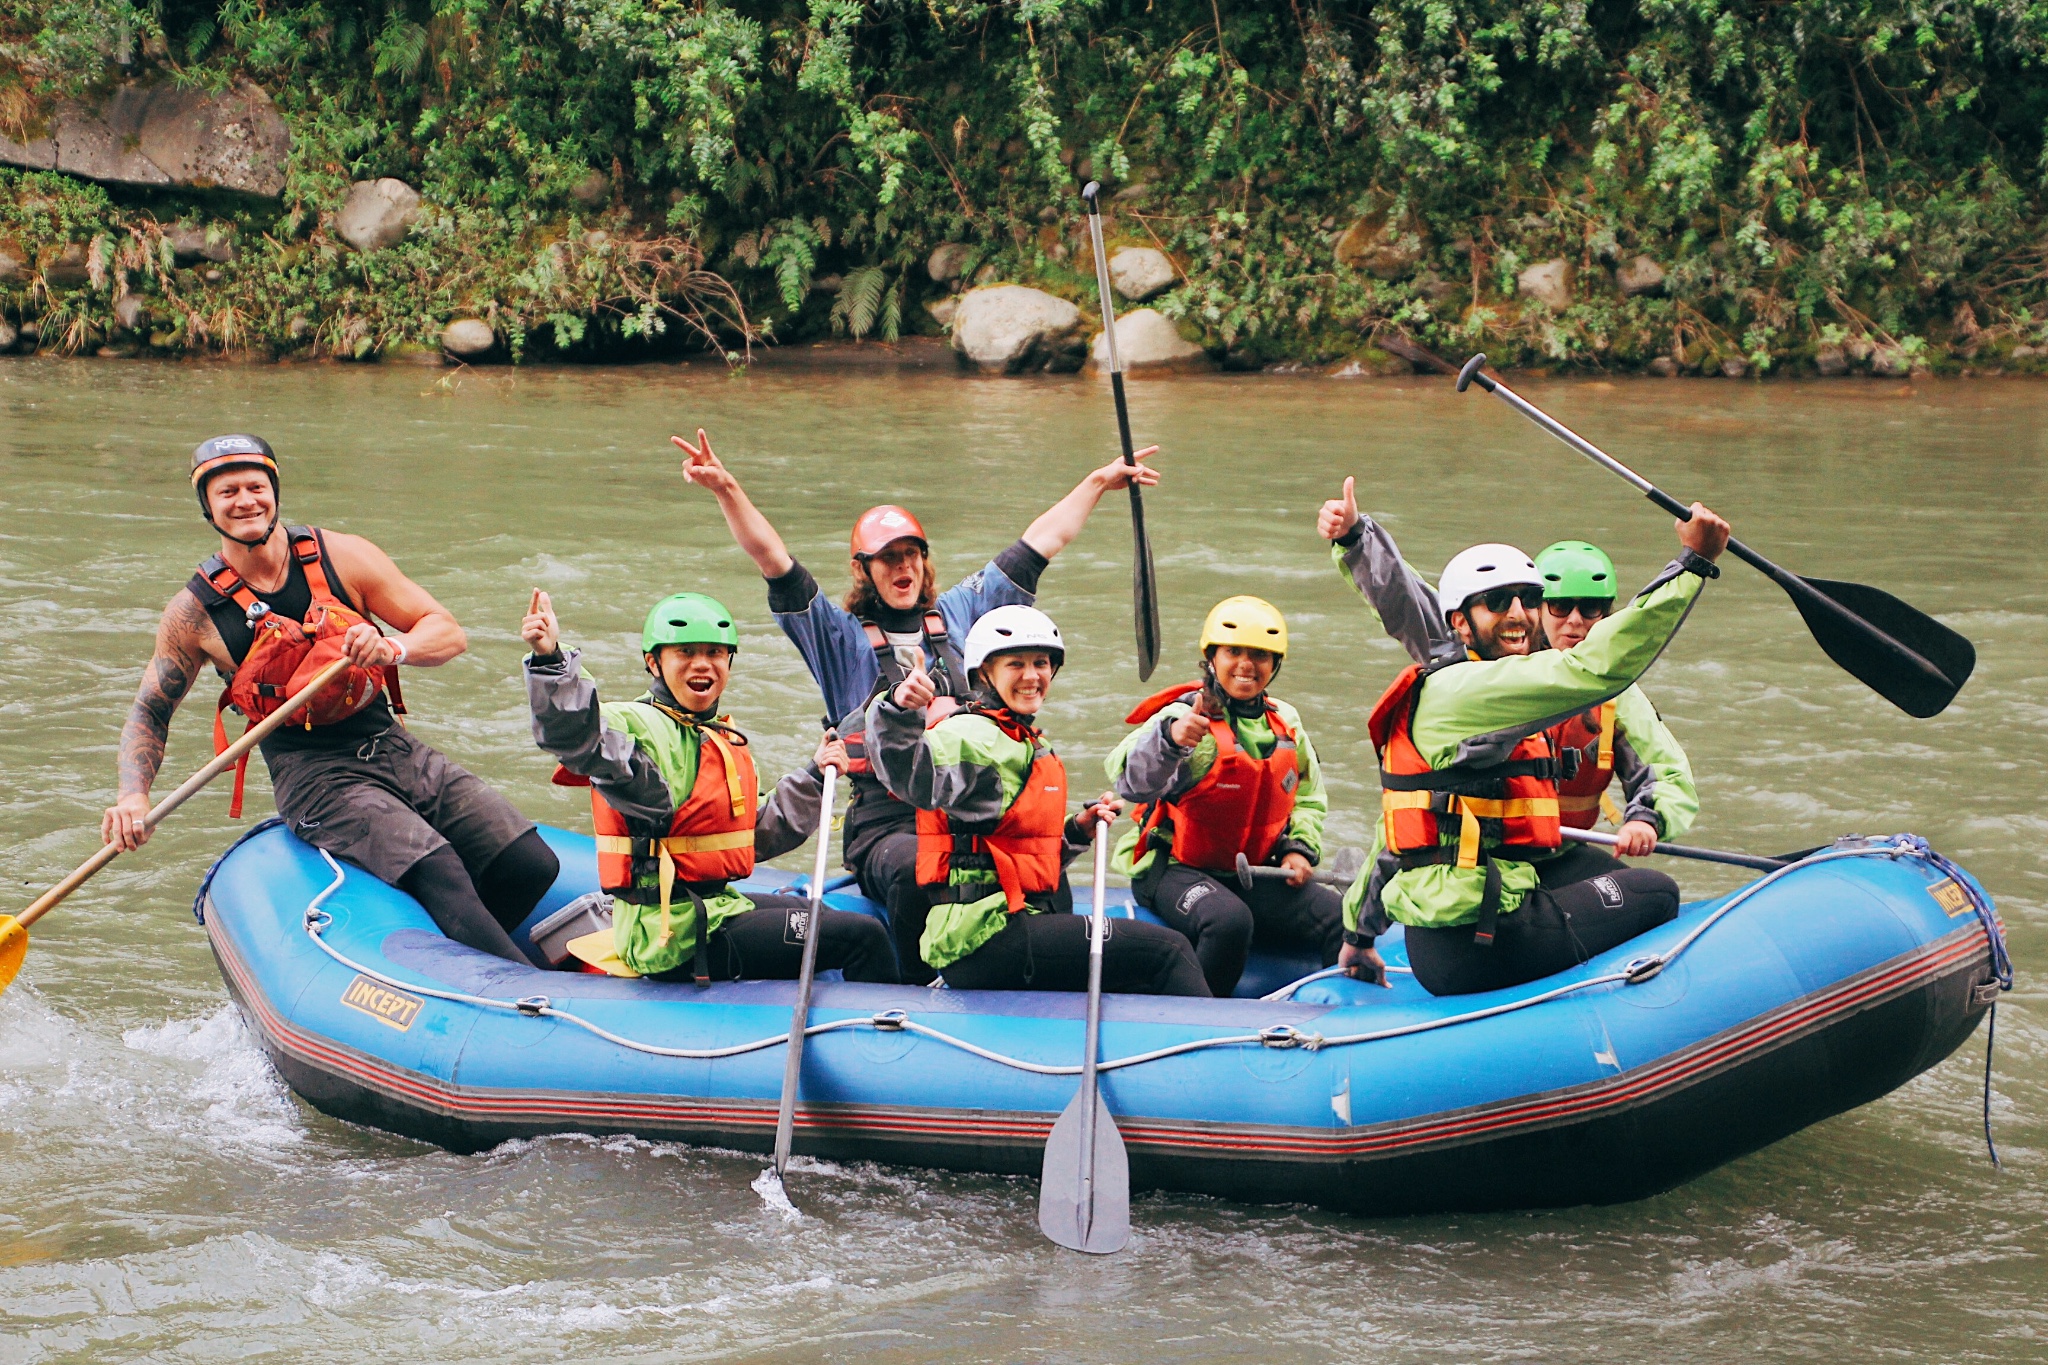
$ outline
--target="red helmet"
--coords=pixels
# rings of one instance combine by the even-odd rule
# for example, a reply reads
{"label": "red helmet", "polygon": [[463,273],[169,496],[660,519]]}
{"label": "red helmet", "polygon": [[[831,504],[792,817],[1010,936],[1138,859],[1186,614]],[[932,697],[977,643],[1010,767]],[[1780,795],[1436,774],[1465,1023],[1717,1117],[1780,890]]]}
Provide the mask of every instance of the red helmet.
{"label": "red helmet", "polygon": [[921,551],[928,552],[929,546],[924,530],[915,517],[904,508],[894,505],[880,505],[863,512],[854,525],[851,537],[851,551],[854,558],[864,560],[877,554],[894,540],[915,539]]}

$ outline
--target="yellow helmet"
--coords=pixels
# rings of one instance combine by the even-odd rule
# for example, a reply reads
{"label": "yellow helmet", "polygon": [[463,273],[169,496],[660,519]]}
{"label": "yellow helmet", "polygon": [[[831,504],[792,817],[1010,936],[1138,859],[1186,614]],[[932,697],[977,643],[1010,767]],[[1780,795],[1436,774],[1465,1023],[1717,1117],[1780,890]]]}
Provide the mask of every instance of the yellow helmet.
{"label": "yellow helmet", "polygon": [[1213,646],[1225,644],[1263,650],[1283,659],[1287,652],[1287,627],[1283,615],[1269,603],[1255,596],[1234,596],[1218,603],[1208,614],[1201,629],[1199,647],[1204,654]]}

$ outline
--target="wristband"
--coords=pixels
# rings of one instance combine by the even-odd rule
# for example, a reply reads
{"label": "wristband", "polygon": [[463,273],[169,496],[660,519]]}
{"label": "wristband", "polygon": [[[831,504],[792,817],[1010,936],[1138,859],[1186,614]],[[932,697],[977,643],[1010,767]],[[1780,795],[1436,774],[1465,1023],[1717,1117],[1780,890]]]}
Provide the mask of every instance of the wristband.
{"label": "wristband", "polygon": [[394,667],[404,664],[409,655],[409,651],[401,640],[395,637],[387,637],[387,641],[397,652],[397,657],[387,666]]}
{"label": "wristband", "polygon": [[1343,941],[1345,945],[1356,948],[1370,948],[1374,946],[1376,936],[1353,930],[1345,930],[1343,934]]}

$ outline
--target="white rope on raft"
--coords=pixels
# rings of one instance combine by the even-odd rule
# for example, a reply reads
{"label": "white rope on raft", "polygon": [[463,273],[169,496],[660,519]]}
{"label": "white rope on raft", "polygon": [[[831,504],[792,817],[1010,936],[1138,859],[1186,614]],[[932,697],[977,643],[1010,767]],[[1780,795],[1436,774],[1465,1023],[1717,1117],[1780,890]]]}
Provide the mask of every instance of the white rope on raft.
{"label": "white rope on raft", "polygon": [[[1318,1050],[1419,1034],[1513,1013],[1574,993],[1610,984],[1637,985],[1653,979],[1722,919],[1762,889],[1800,869],[1836,859],[1867,856],[1927,858],[1926,844],[1915,836],[1902,834],[1850,847],[1830,849],[1775,870],[1739,891],[1686,935],[1668,953],[1631,960],[1622,969],[1479,1010],[1372,1031],[1327,1037],[1286,1024],[1271,1025],[1256,1032],[1199,1039],[1101,1062],[1098,1071],[1116,1070],[1217,1047],[1248,1046]],[[342,966],[395,989],[446,1001],[565,1022],[621,1047],[654,1056],[690,1060],[718,1060],[788,1044],[788,1032],[725,1047],[697,1049],[667,1047],[631,1039],[553,1005],[549,997],[539,995],[508,1001],[401,981],[348,957],[324,940],[322,933],[333,921],[323,904],[345,883],[346,872],[325,850],[318,850],[336,876],[306,907],[303,920],[307,935],[327,955]],[[880,1032],[911,1032],[1018,1071],[1047,1076],[1079,1076],[1082,1066],[1042,1064],[1008,1056],[921,1023],[901,1008],[806,1027],[805,1037],[852,1028],[872,1028]],[[1336,973],[1330,969],[1299,980],[1263,1000],[1283,999],[1302,984]]]}

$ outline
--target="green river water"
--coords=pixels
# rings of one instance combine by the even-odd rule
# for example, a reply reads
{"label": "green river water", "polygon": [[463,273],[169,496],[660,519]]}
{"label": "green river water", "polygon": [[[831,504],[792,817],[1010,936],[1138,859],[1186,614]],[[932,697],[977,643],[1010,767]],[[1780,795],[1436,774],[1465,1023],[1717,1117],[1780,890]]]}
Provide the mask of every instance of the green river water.
{"label": "green river water", "polygon": [[[1779,591],[1734,563],[1645,684],[1693,756],[1705,806],[1693,842],[1769,853],[1855,832],[1919,831],[1983,878],[2007,919],[2021,983],[2000,1009],[1993,1113],[2006,1167],[1990,1166],[1978,1125],[1983,1037],[1900,1091],[1657,1198],[1612,1208],[1378,1221],[1169,1195],[1138,1199],[1132,1248],[1106,1261],[1059,1253],[1036,1235],[1034,1182],[854,1165],[807,1168],[793,1187],[806,1218],[787,1225],[749,1189],[760,1159],[622,1139],[522,1141],[466,1158],[334,1121],[294,1100],[249,1037],[187,908],[203,868],[237,833],[215,789],[40,924],[21,980],[0,999],[0,1362],[131,1360],[1615,1361],[2048,1360],[2048,1015],[2034,967],[2048,946],[2048,389],[2022,382],[1773,384],[1530,382],[1530,396],[1793,568],[1886,586],[1975,640],[1978,675],[1941,718],[1911,721],[1826,662]],[[88,854],[112,787],[118,732],[163,603],[212,546],[185,481],[186,452],[204,435],[254,429],[280,450],[290,517],[370,535],[463,620],[470,652],[406,681],[416,729],[546,821],[582,827],[585,797],[550,786],[526,723],[516,628],[532,587],[546,587],[601,680],[628,686],[640,616],[656,594],[707,589],[743,615],[733,708],[775,773],[809,752],[820,702],[706,494],[682,484],[667,434],[703,425],[795,550],[836,593],[851,513],[875,501],[907,502],[924,518],[949,581],[976,568],[1114,447],[1107,388],[1084,380],[973,380],[932,372],[669,369],[439,373],[395,368],[241,368],[0,360],[0,838],[13,910]],[[1134,425],[1167,476],[1147,502],[1163,594],[1167,680],[1191,655],[1200,614],[1222,594],[1258,592],[1288,612],[1295,645],[1279,687],[1313,726],[1332,785],[1332,842],[1364,842],[1376,797],[1364,712],[1401,661],[1330,567],[1312,515],[1347,472],[1423,567],[1476,539],[1601,541],[1636,584],[1673,553],[1669,519],[1493,402],[1436,380],[1358,381],[1251,376],[1134,383]],[[1138,695],[1129,612],[1129,531],[1119,495],[1047,573],[1041,596],[1072,648],[1046,720],[1067,756],[1094,773]],[[211,686],[178,716],[161,792],[207,757]],[[1701,894],[1735,884],[1719,870],[1665,863]]]}

